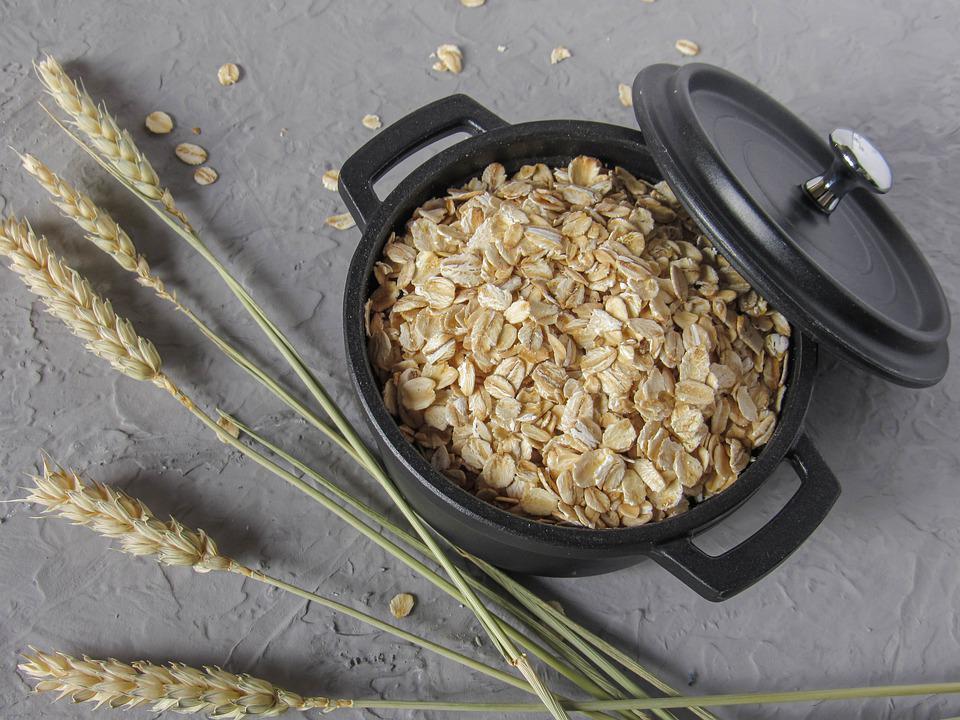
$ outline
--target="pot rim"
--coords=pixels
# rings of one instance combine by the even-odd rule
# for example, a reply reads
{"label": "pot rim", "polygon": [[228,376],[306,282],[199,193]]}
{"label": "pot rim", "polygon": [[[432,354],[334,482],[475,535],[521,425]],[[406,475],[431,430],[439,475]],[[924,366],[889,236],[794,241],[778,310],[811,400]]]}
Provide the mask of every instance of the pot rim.
{"label": "pot rim", "polygon": [[[510,157],[510,147],[525,138],[579,145],[602,143],[610,145],[609,159],[630,169],[631,163],[616,161],[632,154],[655,166],[639,131],[598,122],[574,120],[548,120],[506,125],[468,138],[446,148],[417,167],[392,190],[369,219],[349,265],[345,286],[343,318],[348,370],[369,424],[396,461],[445,507],[464,516],[465,521],[480,525],[488,533],[505,534],[561,549],[640,548],[705,529],[747,500],[779,466],[798,438],[812,393],[817,361],[815,343],[794,327],[792,335],[786,391],[775,432],[731,487],[695,505],[680,515],[636,527],[596,529],[543,523],[508,513],[461,488],[434,468],[413,444],[407,441],[383,403],[380,388],[368,359],[364,315],[372,268],[389,234],[404,222],[418,205],[433,196],[435,177],[454,163],[482,163],[462,177],[464,181],[479,174],[489,161],[489,150],[495,150],[501,163],[508,166],[536,161],[538,156]],[[573,156],[580,153],[562,152],[544,160]]]}

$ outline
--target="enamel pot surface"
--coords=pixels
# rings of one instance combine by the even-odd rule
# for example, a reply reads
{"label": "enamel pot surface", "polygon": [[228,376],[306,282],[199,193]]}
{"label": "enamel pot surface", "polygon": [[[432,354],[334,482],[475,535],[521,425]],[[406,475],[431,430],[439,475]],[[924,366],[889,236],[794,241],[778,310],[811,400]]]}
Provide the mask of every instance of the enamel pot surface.
{"label": "enamel pot surface", "polygon": [[[425,521],[461,548],[501,568],[526,574],[568,576],[598,574],[630,566],[649,556],[708,600],[720,601],[740,592],[768,574],[800,546],[824,518],[839,494],[839,485],[804,431],[803,422],[812,392],[817,362],[817,345],[801,332],[794,332],[786,393],[776,432],[732,486],[675,517],[638,527],[597,530],[539,523],[502,511],[460,488],[430,466],[417,449],[406,441],[386,408],[368,358],[363,309],[373,287],[372,269],[392,231],[400,230],[418,206],[477,175],[491,162],[501,162],[510,173],[525,164],[541,162],[553,167],[565,165],[578,154],[598,157],[605,165],[621,165],[636,176],[654,182],[663,178],[639,131],[600,123],[564,120],[509,124],[464,95],[454,95],[425,106],[380,132],[345,163],[340,175],[340,192],[362,233],[346,278],[343,315],[348,370],[383,461],[401,492]],[[719,556],[708,556],[692,543],[693,536],[725,517],[752,496],[776,468],[787,461],[800,479],[799,487],[778,513],[751,537]],[[473,136],[440,152],[408,175],[383,201],[375,195],[372,184],[405,157],[447,135],[465,131]]]}

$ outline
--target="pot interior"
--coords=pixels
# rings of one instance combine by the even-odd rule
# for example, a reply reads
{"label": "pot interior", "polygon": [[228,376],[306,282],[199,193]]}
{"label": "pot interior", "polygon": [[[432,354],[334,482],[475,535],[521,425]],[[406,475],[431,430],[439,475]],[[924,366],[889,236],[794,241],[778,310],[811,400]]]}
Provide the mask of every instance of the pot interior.
{"label": "pot interior", "polygon": [[750,497],[781,462],[799,434],[811,391],[815,362],[815,345],[795,331],[792,337],[785,398],[774,434],[730,488],[691,507],[686,513],[638,527],[595,530],[573,526],[549,525],[508,513],[461,488],[433,468],[416,447],[405,439],[381,399],[380,388],[368,359],[363,308],[372,289],[372,269],[392,231],[400,232],[416,207],[479,175],[489,163],[500,162],[510,174],[526,164],[544,163],[550,167],[565,166],[576,155],[596,156],[605,166],[622,166],[639,178],[656,183],[662,178],[638,131],[599,123],[576,121],[546,121],[507,126],[468,139],[447,148],[417,168],[391,192],[369,222],[350,265],[345,295],[344,320],[349,369],[373,428],[401,464],[437,498],[488,531],[523,536],[541,543],[562,547],[634,549],[680,535],[705,529]]}

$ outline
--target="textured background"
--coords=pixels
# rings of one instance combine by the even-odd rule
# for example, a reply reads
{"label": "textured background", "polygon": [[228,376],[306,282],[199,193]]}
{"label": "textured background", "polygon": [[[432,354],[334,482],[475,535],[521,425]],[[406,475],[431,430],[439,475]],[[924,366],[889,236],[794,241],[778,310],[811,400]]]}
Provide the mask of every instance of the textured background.
{"label": "textured background", "polygon": [[[950,2],[752,2],[600,0],[489,0],[483,9],[466,10],[454,0],[338,2],[77,3],[6,0],[0,2],[0,125],[3,144],[28,149],[86,188],[124,222],[157,271],[188,301],[239,342],[256,345],[258,335],[205,265],[108,181],[44,117],[30,63],[46,50],[56,53],[131,130],[211,244],[273,314],[344,406],[355,409],[343,367],[339,322],[342,278],[358,234],[324,227],[323,217],[343,210],[337,196],[321,188],[319,176],[372,136],[359,119],[377,112],[386,125],[422,104],[455,91],[467,92],[508,120],[583,118],[633,125],[632,114],[617,103],[616,86],[648,63],[681,60],[672,43],[685,36],[702,44],[702,57],[755,81],[824,132],[844,123],[877,139],[898,178],[889,201],[934,265],[954,307],[960,307],[960,249],[957,245],[960,130],[960,6]],[[960,575],[957,571],[960,373],[955,367],[939,386],[921,392],[894,387],[827,358],[808,419],[809,430],[844,486],[842,497],[822,527],[781,569],[754,588],[719,606],[702,600],[652,563],[602,578],[543,582],[544,592],[678,684],[698,693],[956,679]],[[229,554],[382,614],[395,591],[413,591],[421,601],[406,625],[497,662],[467,611],[452,605],[283,484],[227,451],[161,393],[115,374],[40,310],[11,272],[0,271],[0,495],[14,498],[43,447],[62,461],[144,497],[156,510],[208,529]],[[119,555],[88,531],[31,519],[31,507],[0,504],[0,716],[7,718],[80,718],[90,711],[30,696],[15,669],[15,654],[29,644],[98,656],[211,663],[258,674],[298,690],[333,694],[485,699],[515,694],[323,610],[233,577],[200,576]],[[5,149],[0,155],[0,210],[27,214],[159,348],[171,373],[210,407],[220,403],[367,492],[370,484],[203,343],[196,332],[84,243],[55,213]],[[835,706],[798,706],[721,712],[722,717],[812,718],[936,718],[960,713],[960,700],[909,699]],[[745,536],[782,503],[794,481],[785,469],[762,495],[701,543],[715,551]],[[196,125],[221,180],[201,189],[171,153]],[[429,54],[443,41],[463,47],[466,67],[459,77],[431,72]],[[147,137],[141,119],[155,108],[171,112],[179,128],[167,138]],[[243,80],[231,89],[217,85],[216,69],[229,60],[243,66]],[[572,49],[572,59],[551,67],[549,50],[560,43]]]}

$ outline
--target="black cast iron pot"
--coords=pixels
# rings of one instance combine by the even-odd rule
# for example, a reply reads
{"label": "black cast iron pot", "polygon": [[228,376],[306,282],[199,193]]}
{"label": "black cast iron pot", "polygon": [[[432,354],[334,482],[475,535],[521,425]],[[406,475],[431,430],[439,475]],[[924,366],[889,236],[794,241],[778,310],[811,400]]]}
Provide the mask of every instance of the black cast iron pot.
{"label": "black cast iron pot", "polygon": [[[372,270],[391,231],[400,230],[418,205],[479,174],[490,162],[501,162],[509,172],[539,161],[552,167],[566,165],[572,157],[583,154],[597,157],[606,165],[621,165],[637,176],[653,182],[662,178],[638,131],[606,124],[581,121],[545,121],[510,125],[465,95],[454,95],[427,105],[380,132],[345,162],[339,177],[340,192],[363,235],[348,270],[344,298],[344,327],[348,369],[388,471],[406,498],[431,526],[462,548],[502,568],[526,574],[564,576],[598,574],[630,566],[649,556],[707,599],[719,601],[740,592],[768,574],[800,546],[824,518],[839,494],[839,484],[802,428],[818,364],[816,343],[794,331],[787,389],[778,426],[770,441],[731,487],[674,518],[638,527],[598,530],[542,524],[506,513],[462,490],[429,465],[417,449],[406,441],[385,406],[368,358],[364,324],[364,305],[371,291]],[[785,459],[799,475],[800,487],[776,516],[752,536],[718,557],[708,556],[693,544],[692,537],[715,523],[744,503]],[[405,157],[439,139],[462,130],[474,135],[432,157],[409,175],[382,202],[375,195],[372,184]]]}

